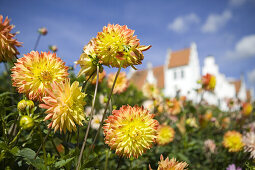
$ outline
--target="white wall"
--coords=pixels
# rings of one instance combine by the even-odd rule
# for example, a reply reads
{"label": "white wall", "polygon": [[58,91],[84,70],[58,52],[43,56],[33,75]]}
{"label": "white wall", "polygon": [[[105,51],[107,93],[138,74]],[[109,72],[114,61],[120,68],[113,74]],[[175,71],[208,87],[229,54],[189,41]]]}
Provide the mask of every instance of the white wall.
{"label": "white wall", "polygon": [[[192,100],[196,100],[197,95],[194,91],[194,89],[198,87],[197,81],[200,77],[200,69],[197,50],[195,43],[192,43],[190,49],[191,49],[190,56],[190,60],[188,65],[172,68],[167,68],[168,64],[168,62],[166,62],[165,71],[165,85],[164,94],[167,96],[174,97],[176,94],[177,90],[181,90],[179,95],[183,95],[187,96],[187,98]],[[169,54],[172,51],[169,51],[167,56],[171,56]],[[167,61],[170,61],[170,58],[167,57]],[[174,78],[174,74],[176,74],[176,78]],[[184,75],[182,76],[182,71]]]}
{"label": "white wall", "polygon": [[216,78],[216,84],[214,92],[214,95],[206,93],[204,97],[205,100],[210,104],[219,105],[222,110],[228,110],[226,100],[228,98],[234,98],[235,96],[235,87],[234,85],[229,83],[230,82],[226,79],[225,75],[221,74],[219,71],[218,65],[215,62],[215,60],[213,56],[210,56],[204,59],[204,65],[202,69],[202,74],[204,75],[208,73],[209,73],[215,76]]}

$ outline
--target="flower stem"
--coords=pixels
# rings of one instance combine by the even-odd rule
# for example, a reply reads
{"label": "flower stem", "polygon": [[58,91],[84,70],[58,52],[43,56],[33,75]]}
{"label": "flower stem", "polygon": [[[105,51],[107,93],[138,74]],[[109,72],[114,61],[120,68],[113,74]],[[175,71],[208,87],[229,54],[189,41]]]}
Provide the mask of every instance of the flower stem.
{"label": "flower stem", "polygon": [[53,145],[55,150],[59,157],[60,159],[61,156],[59,152],[53,139],[51,139],[52,145]]}
{"label": "flower stem", "polygon": [[106,155],[105,166],[104,170],[107,170],[108,168],[107,169],[108,165],[108,159],[109,153],[109,149],[106,150]]}
{"label": "flower stem", "polygon": [[38,155],[43,145],[46,141],[51,131],[51,127],[49,130],[48,128],[48,133],[44,138],[41,145],[40,146],[37,151],[35,156],[34,157],[35,160]]}
{"label": "flower stem", "polygon": [[33,50],[35,51],[36,50],[40,40],[41,34],[39,34],[36,41],[35,45]]}
{"label": "flower stem", "polygon": [[[90,79],[94,74],[97,70],[95,70],[89,77],[86,81],[85,80],[82,86],[82,90],[83,88],[85,93],[86,89],[85,87],[86,87],[88,82]],[[99,66],[98,65],[98,67],[99,67]],[[84,90],[84,88],[85,88],[85,89]]]}
{"label": "flower stem", "polygon": [[16,140],[17,140],[23,129],[21,128],[18,133],[15,137],[10,143],[11,146]]}
{"label": "flower stem", "polygon": [[95,136],[92,145],[91,143],[91,147],[92,151],[94,149],[94,145],[101,129],[103,124],[103,122],[105,118],[107,109],[109,105],[113,91],[115,85],[119,74],[121,69],[121,68],[120,66],[114,80],[110,93],[108,97],[108,100],[106,105],[105,108],[102,119],[100,123],[100,125]]}
{"label": "flower stem", "polygon": [[91,124],[93,117],[93,115],[95,103],[97,92],[98,87],[99,73],[99,66],[97,66],[97,77],[95,90],[93,99],[92,104],[92,108],[91,110],[89,123],[87,128],[83,143],[79,157],[77,165],[76,170],[78,170],[80,166],[80,164],[82,157],[84,149],[85,148],[87,139]]}

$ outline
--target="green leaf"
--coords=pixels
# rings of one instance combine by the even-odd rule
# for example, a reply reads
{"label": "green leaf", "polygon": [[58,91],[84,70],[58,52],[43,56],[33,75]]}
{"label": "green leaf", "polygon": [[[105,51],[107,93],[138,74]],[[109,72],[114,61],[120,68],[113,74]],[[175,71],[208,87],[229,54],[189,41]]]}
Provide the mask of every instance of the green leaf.
{"label": "green leaf", "polygon": [[59,161],[55,163],[55,167],[58,168],[60,168],[64,166],[73,160],[75,157],[74,157],[64,160]]}
{"label": "green leaf", "polygon": [[28,148],[25,148],[21,150],[19,154],[21,156],[30,160],[34,159],[34,158],[36,154],[32,149]]}
{"label": "green leaf", "polygon": [[10,153],[14,155],[14,156],[18,156],[20,151],[18,147],[17,146],[13,147],[10,151]]}

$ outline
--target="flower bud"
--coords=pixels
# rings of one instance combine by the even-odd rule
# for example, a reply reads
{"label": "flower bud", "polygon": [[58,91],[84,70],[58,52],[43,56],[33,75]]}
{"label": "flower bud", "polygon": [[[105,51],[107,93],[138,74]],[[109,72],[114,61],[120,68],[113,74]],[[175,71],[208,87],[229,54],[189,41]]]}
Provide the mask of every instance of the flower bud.
{"label": "flower bud", "polygon": [[58,49],[56,45],[52,45],[48,47],[50,48],[49,49],[53,52],[55,53],[55,51],[56,53]]}
{"label": "flower bud", "polygon": [[23,100],[20,101],[17,106],[17,109],[22,112],[26,110],[27,102],[27,101],[23,99]]}
{"label": "flower bud", "polygon": [[46,35],[48,31],[47,30],[45,27],[41,27],[43,28],[39,28],[38,31],[41,35]]}
{"label": "flower bud", "polygon": [[22,116],[19,123],[20,127],[21,127],[26,130],[31,129],[34,125],[34,120],[29,116],[25,116],[27,115],[23,116]]}
{"label": "flower bud", "polygon": [[27,105],[27,106],[29,109],[30,111],[33,107],[34,109],[34,102],[32,100],[28,100],[26,101]]}

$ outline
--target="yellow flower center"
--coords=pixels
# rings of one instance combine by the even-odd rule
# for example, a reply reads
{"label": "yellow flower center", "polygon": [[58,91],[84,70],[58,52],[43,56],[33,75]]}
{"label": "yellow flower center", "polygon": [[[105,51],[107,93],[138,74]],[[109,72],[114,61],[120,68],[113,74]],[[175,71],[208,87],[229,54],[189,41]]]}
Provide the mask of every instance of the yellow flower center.
{"label": "yellow flower center", "polygon": [[126,138],[127,138],[132,141],[139,140],[141,137],[143,133],[142,133],[141,129],[143,129],[144,124],[141,120],[137,120],[135,121],[129,122],[129,121],[124,123],[124,126],[122,128],[122,134],[126,136]]}
{"label": "yellow flower center", "polygon": [[51,72],[47,71],[42,71],[40,77],[42,82],[43,81],[52,81],[53,80],[53,76],[52,76]]}
{"label": "yellow flower center", "polygon": [[95,119],[95,121],[93,121],[97,124],[100,124],[100,120],[99,119]]}

